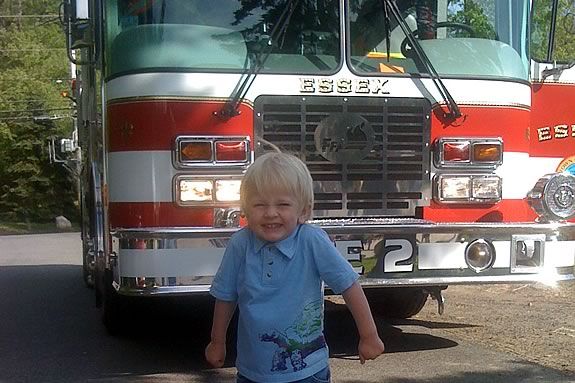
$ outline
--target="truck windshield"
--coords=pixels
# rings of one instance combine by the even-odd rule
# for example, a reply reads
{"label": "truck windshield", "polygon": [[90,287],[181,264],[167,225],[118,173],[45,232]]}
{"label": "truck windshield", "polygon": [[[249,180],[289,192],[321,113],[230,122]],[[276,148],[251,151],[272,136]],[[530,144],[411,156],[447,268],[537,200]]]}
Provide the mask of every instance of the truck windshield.
{"label": "truck windshield", "polygon": [[[528,54],[528,0],[404,0],[396,2],[403,18],[427,55],[438,74],[444,77],[470,76],[527,79],[529,63]],[[347,26],[350,32],[348,45],[350,53],[349,65],[357,74],[392,73],[426,73],[425,68],[411,47],[396,20],[386,13],[381,0],[358,0],[349,2]]]}
{"label": "truck windshield", "polygon": [[[301,1],[279,0],[274,1],[206,0],[107,0],[105,8],[106,29],[105,27],[106,76],[154,70],[171,71],[214,71],[241,72],[250,66],[250,62],[270,50],[261,73],[332,73],[341,65],[340,20],[339,2],[332,0],[309,0]],[[285,28],[272,42],[269,35],[286,7],[295,7]]]}

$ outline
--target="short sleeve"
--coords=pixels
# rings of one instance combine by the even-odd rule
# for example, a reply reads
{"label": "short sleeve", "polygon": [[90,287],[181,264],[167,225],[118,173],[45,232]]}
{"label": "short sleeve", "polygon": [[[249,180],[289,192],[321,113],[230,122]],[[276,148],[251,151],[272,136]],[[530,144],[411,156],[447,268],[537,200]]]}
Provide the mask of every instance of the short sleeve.
{"label": "short sleeve", "polygon": [[312,235],[313,240],[309,241],[317,268],[321,278],[334,293],[339,294],[348,289],[359,277],[351,265],[339,252],[325,231],[313,226]]}
{"label": "short sleeve", "polygon": [[218,300],[225,301],[235,302],[238,298],[237,284],[238,272],[240,270],[242,261],[245,257],[245,246],[240,245],[246,241],[241,240],[242,236],[235,233],[228,243],[221,263],[212,283],[210,290],[210,294]]}

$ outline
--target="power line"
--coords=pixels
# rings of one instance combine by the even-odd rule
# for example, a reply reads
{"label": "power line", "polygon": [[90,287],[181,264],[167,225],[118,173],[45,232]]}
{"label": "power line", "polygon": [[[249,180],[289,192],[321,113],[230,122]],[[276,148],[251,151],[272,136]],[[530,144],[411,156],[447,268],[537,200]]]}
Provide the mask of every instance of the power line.
{"label": "power line", "polygon": [[64,82],[69,81],[74,79],[72,78],[40,78],[42,77],[36,78],[31,78],[33,77],[25,78],[19,77],[17,78],[0,78],[0,82],[6,81],[7,82],[12,82],[33,81],[42,81],[46,80],[51,81],[60,81]]}
{"label": "power line", "polygon": [[25,120],[39,120],[44,119],[55,120],[67,118],[72,118],[75,116],[71,115],[55,115],[51,116],[29,116],[23,117],[25,116],[17,117],[0,117],[0,121],[6,121]]}
{"label": "power line", "polygon": [[[0,105],[3,104],[11,104],[26,103],[41,102],[45,102],[48,100],[44,99],[38,99],[18,100],[1,100],[0,98]],[[62,102],[67,101],[65,102],[69,102],[69,100],[62,100]]]}
{"label": "power line", "polygon": [[59,17],[59,15],[57,14],[52,14],[42,15],[38,14],[34,15],[35,14],[31,14],[29,15],[0,15],[0,18],[42,18],[55,17]]}
{"label": "power line", "polygon": [[0,52],[12,52],[31,51],[43,51],[60,50],[64,50],[68,49],[64,47],[60,48],[54,48],[27,48],[7,49],[0,49]]}
{"label": "power line", "polygon": [[40,112],[57,111],[66,110],[70,110],[75,109],[71,107],[67,107],[65,108],[40,108],[32,109],[12,110],[0,110],[0,113],[21,113]]}

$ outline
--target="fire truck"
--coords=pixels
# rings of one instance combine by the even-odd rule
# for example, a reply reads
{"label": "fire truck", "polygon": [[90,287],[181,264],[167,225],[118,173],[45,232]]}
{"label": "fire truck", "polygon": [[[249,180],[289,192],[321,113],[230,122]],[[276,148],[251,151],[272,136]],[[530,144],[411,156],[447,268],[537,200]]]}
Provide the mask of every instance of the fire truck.
{"label": "fire truck", "polygon": [[452,284],[553,283],[574,278],[575,250],[575,49],[568,47],[575,31],[575,9],[571,1],[555,0],[253,0],[66,0],[62,10],[69,51],[78,72],[73,96],[77,107],[78,145],[81,149],[81,195],[84,280],[93,288],[105,324],[111,332],[121,328],[129,302],[157,297],[207,295],[230,235],[247,223],[240,212],[239,191],[244,170],[261,154],[274,149],[295,154],[305,162],[313,177],[316,203],[310,223],[322,227],[358,273],[373,310],[389,317],[407,318],[419,312],[430,296],[444,309],[442,291]]}

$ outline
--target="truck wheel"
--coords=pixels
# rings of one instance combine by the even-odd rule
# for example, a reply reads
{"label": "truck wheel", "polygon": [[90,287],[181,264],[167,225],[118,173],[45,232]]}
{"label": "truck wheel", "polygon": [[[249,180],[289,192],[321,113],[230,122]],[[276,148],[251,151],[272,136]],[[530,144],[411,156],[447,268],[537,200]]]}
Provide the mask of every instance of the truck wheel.
{"label": "truck wheel", "polygon": [[389,288],[365,289],[365,293],[370,305],[371,311],[385,318],[396,319],[405,319],[413,316],[421,311],[425,304],[429,293],[425,289],[417,287],[411,287],[407,288]]}
{"label": "truck wheel", "polygon": [[83,267],[83,280],[85,285],[89,288],[93,288],[94,286],[93,278],[92,278],[90,274],[84,256]]}
{"label": "truck wheel", "polygon": [[94,288],[95,284],[94,277],[94,261],[93,250],[86,243],[84,240],[83,245],[83,280],[85,284],[88,288]]}
{"label": "truck wheel", "polygon": [[124,332],[126,324],[125,314],[126,310],[125,304],[127,303],[125,298],[119,295],[112,285],[113,280],[111,271],[106,269],[104,276],[104,292],[101,298],[101,306],[102,320],[108,333],[113,336],[120,335]]}

